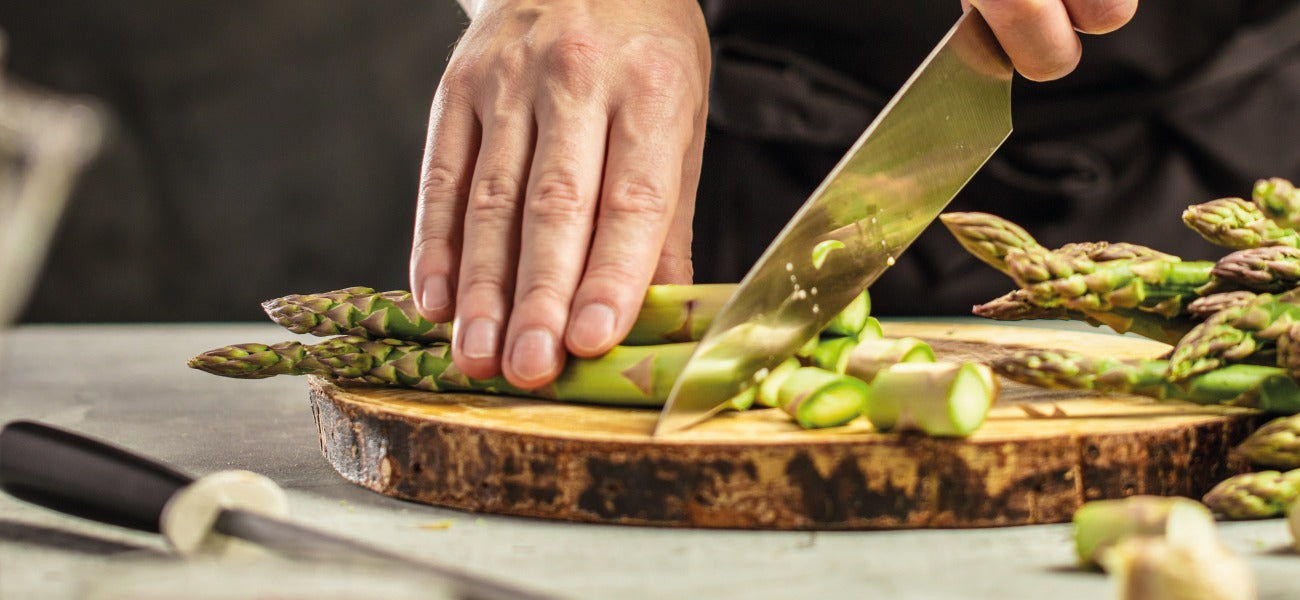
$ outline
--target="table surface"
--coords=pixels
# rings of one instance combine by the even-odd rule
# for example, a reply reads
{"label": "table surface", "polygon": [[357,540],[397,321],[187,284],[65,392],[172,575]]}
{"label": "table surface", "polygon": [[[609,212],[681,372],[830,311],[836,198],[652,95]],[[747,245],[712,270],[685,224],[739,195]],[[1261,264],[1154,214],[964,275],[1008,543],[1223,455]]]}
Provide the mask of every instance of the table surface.
{"label": "table surface", "polygon": [[[840,597],[1012,599],[1049,597],[1059,600],[1110,597],[1113,589],[1104,575],[1074,569],[1070,528],[1067,524],[989,529],[850,532],[795,532],[670,529],[569,523],[464,512],[391,499],[345,482],[322,458],[303,379],[288,377],[246,382],[216,377],[186,368],[186,359],[207,349],[240,342],[272,342],[297,337],[269,324],[161,324],[157,325],[27,325],[10,330],[0,356],[0,422],[28,418],[71,429],[150,455],[196,476],[227,469],[246,469],[267,475],[287,490],[294,520],[413,556],[568,598],[737,598]],[[87,522],[29,505],[0,493],[0,598],[229,598],[234,597],[321,598],[383,597],[388,599],[444,596],[445,586],[427,575],[404,570],[334,564],[308,564],[264,557],[256,560],[179,560],[158,536]],[[1247,559],[1258,579],[1261,599],[1300,598],[1300,555],[1293,554],[1284,520],[1222,523],[1224,543]]]}

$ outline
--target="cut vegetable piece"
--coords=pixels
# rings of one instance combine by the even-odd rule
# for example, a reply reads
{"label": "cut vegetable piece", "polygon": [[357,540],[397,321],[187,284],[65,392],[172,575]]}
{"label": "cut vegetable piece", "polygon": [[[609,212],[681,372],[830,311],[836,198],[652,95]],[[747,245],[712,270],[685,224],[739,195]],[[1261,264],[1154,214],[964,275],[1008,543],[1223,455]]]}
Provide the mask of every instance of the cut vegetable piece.
{"label": "cut vegetable piece", "polygon": [[820,269],[831,251],[845,248],[845,244],[839,240],[825,240],[815,245],[812,251],[812,263],[815,269]]}
{"label": "cut vegetable piece", "polygon": [[869,291],[865,290],[857,296],[831,320],[823,330],[823,334],[856,337],[867,327],[872,324],[869,321],[871,308]]}
{"label": "cut vegetable piece", "polygon": [[839,426],[849,422],[861,414],[869,392],[868,386],[861,380],[816,367],[800,367],[792,372],[780,386],[778,398],[782,408],[796,420],[800,426],[807,429]]}
{"label": "cut vegetable piece", "polygon": [[979,363],[961,363],[941,362],[933,363],[914,362],[897,364],[877,373],[871,384],[871,391],[865,415],[881,431],[900,431],[917,430],[932,436],[957,437],[970,435],[982,425],[998,392],[997,381],[987,366]]}
{"label": "cut vegetable piece", "polygon": [[813,365],[840,374],[844,374],[852,352],[858,343],[856,339],[847,337],[822,338],[810,358]]}
{"label": "cut vegetable piece", "polygon": [[770,407],[780,407],[779,392],[781,386],[790,375],[801,367],[799,360],[793,357],[784,361],[772,369],[758,384],[758,391],[755,403],[761,406]]}
{"label": "cut vegetable piece", "polygon": [[1218,545],[1215,520],[1209,508],[1189,498],[1141,495],[1128,498],[1087,502],[1076,511],[1073,519],[1076,553],[1081,566],[1098,566],[1101,554],[1122,539],[1131,536],[1159,536],[1179,545]]}
{"label": "cut vegetable piece", "polygon": [[859,341],[852,349],[847,358],[844,372],[870,383],[879,372],[898,363],[913,362],[936,362],[936,356],[931,346],[919,338],[911,337],[902,338],[882,338]]}
{"label": "cut vegetable piece", "polygon": [[1121,540],[1102,554],[1100,559],[1102,566],[1115,583],[1118,600],[1254,600],[1257,596],[1253,572],[1244,560],[1217,543],[1206,546],[1191,546],[1177,544],[1164,537],[1148,536],[1130,536]]}

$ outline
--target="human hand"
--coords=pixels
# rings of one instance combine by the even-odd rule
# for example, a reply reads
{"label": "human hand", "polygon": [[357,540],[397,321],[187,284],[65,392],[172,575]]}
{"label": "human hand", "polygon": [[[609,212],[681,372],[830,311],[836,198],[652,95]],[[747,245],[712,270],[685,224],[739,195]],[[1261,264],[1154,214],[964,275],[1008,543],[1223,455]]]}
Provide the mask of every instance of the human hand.
{"label": "human hand", "polygon": [[961,0],[963,9],[977,8],[988,23],[1016,68],[1023,76],[1031,80],[1044,81],[1061,78],[1073,71],[1081,57],[1081,46],[1078,33],[1098,34],[1111,32],[1126,24],[1136,12],[1138,0]]}
{"label": "human hand", "polygon": [[561,372],[566,352],[593,357],[613,347],[630,329],[650,283],[690,283],[692,275],[690,248],[695,189],[698,183],[707,105],[709,62],[708,36],[698,0],[635,2],[592,0],[487,0],[464,3],[472,20],[451,56],[431,109],[410,266],[411,285],[422,315],[433,321],[454,320],[452,358],[470,378],[488,378],[500,372],[515,386],[530,389],[549,383]]}

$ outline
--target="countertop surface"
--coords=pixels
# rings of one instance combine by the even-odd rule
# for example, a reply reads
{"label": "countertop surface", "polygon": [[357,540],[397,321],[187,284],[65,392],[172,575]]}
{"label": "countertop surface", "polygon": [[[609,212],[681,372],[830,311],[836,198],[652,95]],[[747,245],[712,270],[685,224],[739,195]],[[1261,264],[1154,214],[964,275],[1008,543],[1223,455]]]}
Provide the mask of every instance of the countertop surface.
{"label": "countertop surface", "polygon": [[[990,529],[823,532],[696,530],[580,524],[462,512],[392,499],[355,486],[339,477],[321,456],[304,380],[291,377],[246,381],[219,378],[186,368],[186,359],[205,350],[238,342],[273,342],[296,337],[273,325],[186,324],[182,325],[31,325],[14,328],[0,343],[0,422],[26,418],[68,428],[154,457],[195,476],[228,469],[245,469],[268,475],[288,492],[292,520],[409,555],[565,598],[888,598],[1089,599],[1113,596],[1106,576],[1076,569],[1068,524]],[[293,562],[272,557],[186,560],[176,557],[160,537],[76,519],[0,495],[0,598],[413,598],[446,596],[441,580],[413,571],[342,564]],[[1224,523],[1219,528],[1227,546],[1247,559],[1257,577],[1261,599],[1300,598],[1300,555],[1294,554],[1284,520]]]}

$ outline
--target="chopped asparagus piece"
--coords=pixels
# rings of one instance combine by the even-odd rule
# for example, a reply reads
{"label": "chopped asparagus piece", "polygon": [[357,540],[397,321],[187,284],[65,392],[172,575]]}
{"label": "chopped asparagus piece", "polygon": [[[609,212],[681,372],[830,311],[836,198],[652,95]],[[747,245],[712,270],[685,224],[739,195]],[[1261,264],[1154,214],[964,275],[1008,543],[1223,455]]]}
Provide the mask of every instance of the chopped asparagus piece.
{"label": "chopped asparagus piece", "polygon": [[761,406],[770,407],[780,407],[779,392],[782,385],[789,376],[802,366],[797,358],[791,357],[772,369],[758,384],[758,393],[755,403]]}
{"label": "chopped asparagus piece", "polygon": [[996,380],[987,366],[977,363],[912,362],[896,364],[878,373],[872,382],[866,412],[867,419],[880,431],[901,431],[916,430],[932,436],[959,437],[970,435],[982,425],[997,394]]}
{"label": "chopped asparagus piece", "polygon": [[1178,545],[1218,544],[1214,516],[1206,506],[1189,498],[1140,495],[1122,499],[1099,500],[1088,502],[1076,510],[1073,519],[1076,554],[1081,566],[1097,566],[1103,553],[1122,539],[1131,536],[1152,536],[1163,537]]}
{"label": "chopped asparagus piece", "polygon": [[1131,536],[1123,539],[1105,552],[1100,559],[1103,567],[1116,584],[1118,600],[1254,600],[1256,596],[1256,585],[1253,573],[1245,561],[1217,542],[1194,546],[1177,544],[1159,536]]}
{"label": "chopped asparagus piece", "polygon": [[861,414],[870,391],[866,383],[854,378],[816,367],[800,367],[792,372],[780,386],[778,398],[782,408],[795,419],[800,426],[806,429],[832,427],[846,424]]}
{"label": "chopped asparagus piece", "polygon": [[929,344],[915,337],[906,337],[902,338],[883,338],[858,342],[847,355],[843,372],[868,382],[872,381],[879,372],[897,363],[914,362],[936,362],[935,353]]}

